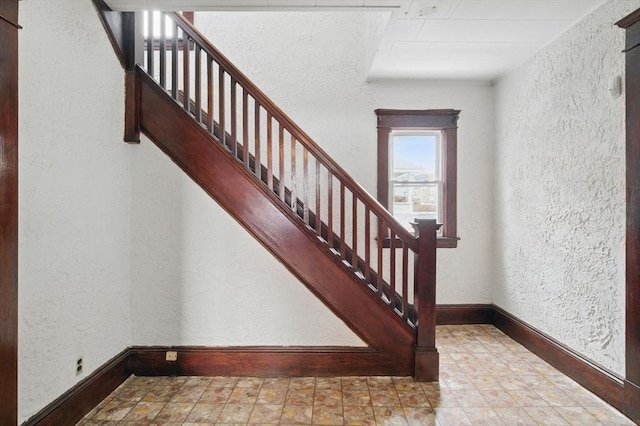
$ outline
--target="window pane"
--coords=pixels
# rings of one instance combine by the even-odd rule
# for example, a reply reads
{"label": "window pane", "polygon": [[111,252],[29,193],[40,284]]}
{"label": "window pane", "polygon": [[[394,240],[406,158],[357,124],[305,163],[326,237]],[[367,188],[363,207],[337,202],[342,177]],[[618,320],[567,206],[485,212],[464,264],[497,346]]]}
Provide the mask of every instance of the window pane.
{"label": "window pane", "polygon": [[439,183],[416,185],[411,185],[395,183],[392,185],[393,193],[393,197],[392,212],[394,217],[409,230],[414,230],[409,224],[416,218],[425,219],[437,219],[440,223],[440,190],[441,184]]}
{"label": "window pane", "polygon": [[438,154],[438,137],[435,135],[395,135],[392,140],[393,172],[391,179],[395,181],[420,181],[435,180],[439,179]]}

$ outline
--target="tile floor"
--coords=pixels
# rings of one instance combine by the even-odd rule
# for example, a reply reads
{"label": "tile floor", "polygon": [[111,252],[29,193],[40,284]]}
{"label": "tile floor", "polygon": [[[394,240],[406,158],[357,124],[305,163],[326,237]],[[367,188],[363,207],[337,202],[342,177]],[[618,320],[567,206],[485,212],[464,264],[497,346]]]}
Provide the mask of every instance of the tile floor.
{"label": "tile floor", "polygon": [[246,377],[131,377],[82,420],[79,425],[179,425],[266,424],[367,425],[537,425],[634,425],[628,419],[492,326],[471,325],[467,326],[440,326],[437,330],[438,347],[441,354],[441,378],[439,383],[417,383],[409,377],[264,378]]}

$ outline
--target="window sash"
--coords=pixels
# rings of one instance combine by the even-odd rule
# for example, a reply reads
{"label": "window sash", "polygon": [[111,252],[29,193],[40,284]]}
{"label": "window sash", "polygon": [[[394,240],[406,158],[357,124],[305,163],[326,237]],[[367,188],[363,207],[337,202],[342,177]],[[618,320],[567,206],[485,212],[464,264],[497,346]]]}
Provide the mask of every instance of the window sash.
{"label": "window sash", "polygon": [[[437,192],[436,209],[435,213],[437,221],[443,223],[443,180],[442,175],[443,169],[442,154],[443,136],[442,131],[427,130],[413,131],[393,130],[389,135],[389,150],[388,154],[389,164],[389,174],[388,178],[389,190],[388,210],[404,227],[413,232],[413,227],[409,224],[417,217],[424,216],[432,216],[423,214],[420,212],[412,212],[411,215],[416,217],[408,217],[406,213],[401,215],[394,212],[394,204],[396,203],[394,199],[395,189],[403,187],[435,187]],[[399,137],[414,137],[435,138],[435,142],[434,179],[424,180],[405,180],[393,179],[396,173],[394,156],[396,139]]]}

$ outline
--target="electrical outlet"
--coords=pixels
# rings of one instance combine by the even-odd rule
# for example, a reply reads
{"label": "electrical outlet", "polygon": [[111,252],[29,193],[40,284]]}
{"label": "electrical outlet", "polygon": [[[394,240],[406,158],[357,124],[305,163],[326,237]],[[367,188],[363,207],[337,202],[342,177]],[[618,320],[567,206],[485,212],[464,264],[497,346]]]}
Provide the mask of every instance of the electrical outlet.
{"label": "electrical outlet", "polygon": [[76,374],[78,375],[82,373],[83,369],[83,358],[81,357],[79,357],[76,362]]}
{"label": "electrical outlet", "polygon": [[166,354],[166,361],[177,361],[177,352],[175,351],[167,351]]}

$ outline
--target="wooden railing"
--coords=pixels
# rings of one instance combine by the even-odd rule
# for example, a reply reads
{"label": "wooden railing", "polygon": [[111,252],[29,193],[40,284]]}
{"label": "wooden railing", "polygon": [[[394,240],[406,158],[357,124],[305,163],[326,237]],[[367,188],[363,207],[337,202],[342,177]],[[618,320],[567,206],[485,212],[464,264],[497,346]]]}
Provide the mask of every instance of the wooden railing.
{"label": "wooden railing", "polygon": [[[420,224],[416,229],[420,232],[417,238],[401,225],[278,107],[179,13],[148,14],[147,34],[156,33],[145,40],[144,69],[178,103],[261,182],[300,220],[349,268],[389,306],[413,328],[419,322],[427,325],[431,320],[423,317],[428,309],[418,309],[417,305],[435,307],[435,301],[421,300],[429,287],[435,296],[435,221]],[[390,249],[384,249],[382,242],[383,235],[392,243]],[[423,267],[427,263],[433,270],[431,274]],[[428,256],[434,262],[424,262]],[[429,249],[433,254],[420,252]]]}

